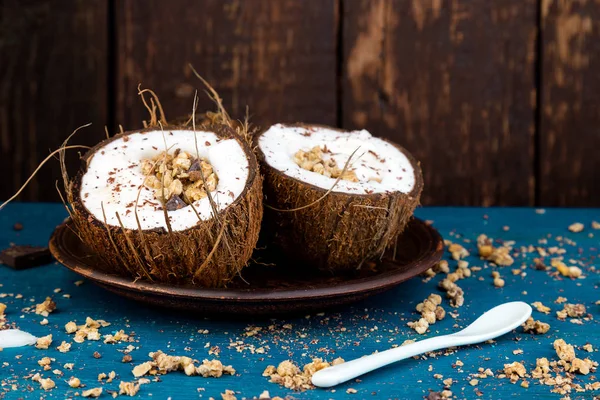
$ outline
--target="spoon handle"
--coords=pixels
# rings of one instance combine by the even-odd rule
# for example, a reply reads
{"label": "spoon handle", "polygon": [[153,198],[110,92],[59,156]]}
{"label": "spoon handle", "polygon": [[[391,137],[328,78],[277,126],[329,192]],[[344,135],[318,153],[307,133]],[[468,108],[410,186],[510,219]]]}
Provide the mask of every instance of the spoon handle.
{"label": "spoon handle", "polygon": [[434,337],[419,341],[406,345],[376,353],[323,369],[315,373],[312,377],[312,383],[318,387],[331,387],[347,381],[374,370],[392,363],[427,352],[462,344],[465,341],[452,335],[445,335]]}

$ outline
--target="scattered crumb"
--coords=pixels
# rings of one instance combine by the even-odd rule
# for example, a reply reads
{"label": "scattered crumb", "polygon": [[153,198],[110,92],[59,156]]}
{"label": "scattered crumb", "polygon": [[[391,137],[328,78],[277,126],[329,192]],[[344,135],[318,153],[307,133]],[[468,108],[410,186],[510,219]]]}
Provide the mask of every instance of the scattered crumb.
{"label": "scattered crumb", "polygon": [[87,390],[84,391],[80,394],[84,397],[90,397],[95,398],[99,397],[102,393],[103,389],[98,387],[99,388],[94,388]]}
{"label": "scattered crumb", "polygon": [[52,299],[51,297],[47,297],[44,302],[40,303],[35,306],[35,313],[42,316],[46,317],[56,309],[56,304]]}
{"label": "scattered crumb", "polygon": [[270,382],[278,384],[292,390],[302,391],[314,388],[311,382],[311,378],[314,373],[329,366],[341,364],[345,361],[340,358],[333,360],[331,364],[319,358],[315,358],[312,362],[305,365],[302,372],[292,361],[288,360],[283,361],[276,367],[271,365],[266,368],[263,373],[263,376],[270,377]]}
{"label": "scattered crumb", "polygon": [[522,326],[525,332],[529,333],[538,334],[543,334],[547,333],[550,328],[550,325],[546,323],[539,321],[540,320],[535,320],[531,317],[529,317]]}
{"label": "scattered crumb", "polygon": [[130,397],[135,396],[138,392],[140,387],[140,383],[138,382],[127,382],[121,381],[119,385],[119,394],[123,395],[132,396]]}
{"label": "scattered crumb", "polygon": [[584,226],[582,223],[578,222],[572,224],[568,227],[569,231],[577,233],[581,232],[584,230]]}
{"label": "scattered crumb", "polygon": [[535,307],[536,310],[545,314],[549,314],[551,310],[550,308],[542,304],[541,302],[537,301],[531,304],[533,305],[531,306]]}
{"label": "scattered crumb", "polygon": [[38,338],[36,342],[35,347],[38,349],[48,349],[52,342],[52,334],[49,334],[49,335]]}
{"label": "scattered crumb", "polygon": [[231,390],[227,389],[226,389],[224,393],[221,394],[222,400],[237,400],[237,398],[235,396],[235,392]]}
{"label": "scattered crumb", "polygon": [[66,352],[70,351],[71,345],[71,344],[64,341],[57,347],[57,350],[62,353],[66,353]]}
{"label": "scattered crumb", "polygon": [[72,388],[76,388],[80,387],[81,383],[80,379],[75,377],[71,377],[68,382],[68,385]]}
{"label": "scattered crumb", "polygon": [[514,362],[509,364],[504,364],[504,373],[513,383],[519,380],[519,378],[523,378],[527,372],[523,364],[518,362]]}

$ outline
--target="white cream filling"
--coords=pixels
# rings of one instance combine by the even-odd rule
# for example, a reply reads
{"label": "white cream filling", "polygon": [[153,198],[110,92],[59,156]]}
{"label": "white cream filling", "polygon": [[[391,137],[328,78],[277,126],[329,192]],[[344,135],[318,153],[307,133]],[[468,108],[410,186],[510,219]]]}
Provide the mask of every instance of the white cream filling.
{"label": "white cream filling", "polygon": [[[81,197],[83,204],[95,218],[112,226],[121,226],[115,212],[118,212],[124,228],[138,229],[134,211],[137,195],[140,193],[137,203],[137,212],[142,229],[167,228],[163,209],[152,190],[143,185],[145,177],[141,170],[141,160],[150,159],[165,151],[165,141],[170,154],[178,148],[196,157],[196,148],[193,130],[164,130],[164,137],[162,130],[131,134],[113,141],[97,151],[90,160],[81,184]],[[249,163],[241,145],[234,139],[221,140],[212,132],[197,131],[198,155],[209,162],[218,176],[218,186],[212,194],[218,210],[222,210],[233,203],[242,193],[249,175]],[[168,212],[171,228],[175,231],[185,230],[197,224],[198,218],[192,207],[188,206],[177,210]],[[210,201],[207,197],[193,203],[202,220],[207,220],[213,217]],[[103,205],[106,218],[105,220],[102,209]]]}
{"label": "white cream filling", "polygon": [[359,182],[339,180],[332,191],[354,194],[364,194],[394,192],[410,193],[416,183],[413,167],[407,157],[395,146],[381,139],[374,137],[366,130],[354,131],[345,133],[321,127],[293,127],[277,124],[270,127],[259,139],[259,146],[265,157],[265,161],[272,167],[291,177],[327,190],[333,186],[335,179],[302,168],[296,164],[293,158],[298,150],[308,151],[315,146],[328,149],[327,157],[333,158],[341,170],[353,152],[358,149],[350,161],[349,168],[355,172]]}

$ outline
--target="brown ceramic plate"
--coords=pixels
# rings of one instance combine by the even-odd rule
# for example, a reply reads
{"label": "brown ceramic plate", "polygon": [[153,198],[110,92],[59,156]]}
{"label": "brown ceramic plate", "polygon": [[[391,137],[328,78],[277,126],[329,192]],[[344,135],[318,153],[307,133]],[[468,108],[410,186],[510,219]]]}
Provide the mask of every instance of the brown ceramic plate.
{"label": "brown ceramic plate", "polygon": [[335,276],[317,271],[301,265],[295,265],[284,256],[271,254],[265,251],[255,254],[253,258],[260,261],[244,269],[242,276],[232,282],[227,288],[215,289],[169,285],[139,280],[135,282],[130,278],[100,272],[97,267],[101,261],[89,252],[70,227],[70,221],[60,225],[51,236],[49,247],[54,257],[69,269],[110,291],[128,298],[155,305],[179,309],[200,314],[232,314],[269,315],[320,310],[357,301],[382,292],[420,274],[439,261],[443,253],[443,242],[439,233],[420,219],[413,218],[399,239],[396,248],[396,258],[387,253],[381,262],[365,265],[359,270],[349,275]]}

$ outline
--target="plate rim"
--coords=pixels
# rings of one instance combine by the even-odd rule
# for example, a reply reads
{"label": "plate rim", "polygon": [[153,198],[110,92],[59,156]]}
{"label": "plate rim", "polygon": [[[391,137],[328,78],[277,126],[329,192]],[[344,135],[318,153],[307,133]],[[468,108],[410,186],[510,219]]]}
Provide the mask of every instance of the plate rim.
{"label": "plate rim", "polygon": [[101,286],[128,292],[135,291],[147,296],[160,296],[199,301],[261,303],[267,301],[280,302],[299,301],[365,294],[374,291],[380,292],[395,286],[419,275],[442,258],[444,250],[443,239],[439,232],[432,226],[419,218],[413,217],[412,223],[416,223],[426,230],[431,238],[433,250],[421,257],[411,262],[414,273],[409,276],[400,273],[396,270],[386,271],[380,274],[355,279],[335,285],[330,284],[318,285],[304,289],[299,288],[289,289],[259,289],[196,288],[156,282],[132,281],[130,277],[125,277],[96,270],[88,264],[82,264],[78,258],[58,243],[65,235],[74,234],[70,226],[70,217],[54,229],[49,241],[49,249],[56,260],[63,266],[81,276],[88,279]]}

